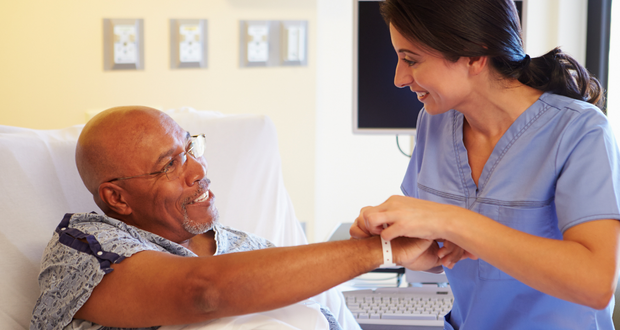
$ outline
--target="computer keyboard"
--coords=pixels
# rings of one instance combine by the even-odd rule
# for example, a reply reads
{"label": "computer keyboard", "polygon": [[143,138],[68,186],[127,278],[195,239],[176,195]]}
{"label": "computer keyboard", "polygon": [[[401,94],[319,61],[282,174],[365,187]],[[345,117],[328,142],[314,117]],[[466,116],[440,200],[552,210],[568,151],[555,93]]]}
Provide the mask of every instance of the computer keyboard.
{"label": "computer keyboard", "polygon": [[374,290],[356,290],[343,292],[346,299],[347,305],[360,325],[364,329],[384,329],[376,326],[404,326],[391,328],[396,329],[442,329],[444,324],[443,317],[452,309],[453,296],[449,287],[444,288],[434,287],[381,288]]}

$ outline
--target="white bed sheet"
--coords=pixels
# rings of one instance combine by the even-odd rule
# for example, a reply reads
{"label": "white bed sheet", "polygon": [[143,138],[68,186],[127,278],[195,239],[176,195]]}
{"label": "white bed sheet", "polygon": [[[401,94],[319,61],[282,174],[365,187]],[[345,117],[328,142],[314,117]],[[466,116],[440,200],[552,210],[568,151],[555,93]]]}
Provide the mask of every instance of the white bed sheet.
{"label": "white bed sheet", "polygon": [[160,330],[259,330],[329,330],[329,325],[327,321],[320,310],[320,306],[312,300],[308,300],[282,308],[265,312],[232,317],[227,317],[211,321],[177,326],[165,326],[160,328]]}

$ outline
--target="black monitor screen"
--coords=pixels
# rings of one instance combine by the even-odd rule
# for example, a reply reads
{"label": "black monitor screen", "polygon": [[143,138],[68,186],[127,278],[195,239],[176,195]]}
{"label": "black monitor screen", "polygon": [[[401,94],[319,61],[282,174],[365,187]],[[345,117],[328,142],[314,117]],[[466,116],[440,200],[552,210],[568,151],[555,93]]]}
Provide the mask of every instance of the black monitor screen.
{"label": "black monitor screen", "polygon": [[358,53],[357,72],[358,76],[357,103],[357,129],[410,129],[415,127],[418,114],[423,105],[418,101],[415,93],[411,92],[409,88],[397,88],[394,84],[394,74],[398,57],[392,46],[388,27],[381,15],[379,9],[380,1],[360,1],[358,8]]}

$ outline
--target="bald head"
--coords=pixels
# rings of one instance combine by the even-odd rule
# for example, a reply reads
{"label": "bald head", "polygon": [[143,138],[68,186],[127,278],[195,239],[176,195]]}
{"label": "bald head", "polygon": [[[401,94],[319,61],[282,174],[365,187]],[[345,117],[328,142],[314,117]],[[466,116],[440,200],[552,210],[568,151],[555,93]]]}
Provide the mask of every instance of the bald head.
{"label": "bald head", "polygon": [[98,188],[101,183],[120,177],[131,175],[134,163],[132,159],[138,149],[148,147],[151,140],[155,137],[178,132],[181,128],[166,114],[156,109],[138,106],[112,108],[99,113],[86,124],[79,137],[76,149],[76,162],[79,173],[86,187],[93,195],[97,204],[101,207],[98,197]]}

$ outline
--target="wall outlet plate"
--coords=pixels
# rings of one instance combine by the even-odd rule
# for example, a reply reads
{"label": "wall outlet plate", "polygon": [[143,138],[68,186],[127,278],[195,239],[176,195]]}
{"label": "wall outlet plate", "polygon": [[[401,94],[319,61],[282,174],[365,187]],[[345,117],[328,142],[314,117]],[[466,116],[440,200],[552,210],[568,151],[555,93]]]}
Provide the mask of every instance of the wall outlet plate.
{"label": "wall outlet plate", "polygon": [[278,21],[254,21],[250,20],[246,21],[241,20],[240,23],[240,67],[253,67],[276,66],[280,64],[280,25]]}
{"label": "wall outlet plate", "polygon": [[280,35],[281,43],[281,64],[287,66],[307,66],[307,41],[308,25],[307,21],[281,21],[281,37]]}
{"label": "wall outlet plate", "polygon": [[140,70],[144,69],[144,48],[143,19],[104,19],[103,22],[104,62],[104,70]]}
{"label": "wall outlet plate", "polygon": [[171,52],[170,56],[172,69],[185,68],[207,68],[207,20],[201,19],[170,19],[170,48]]}

